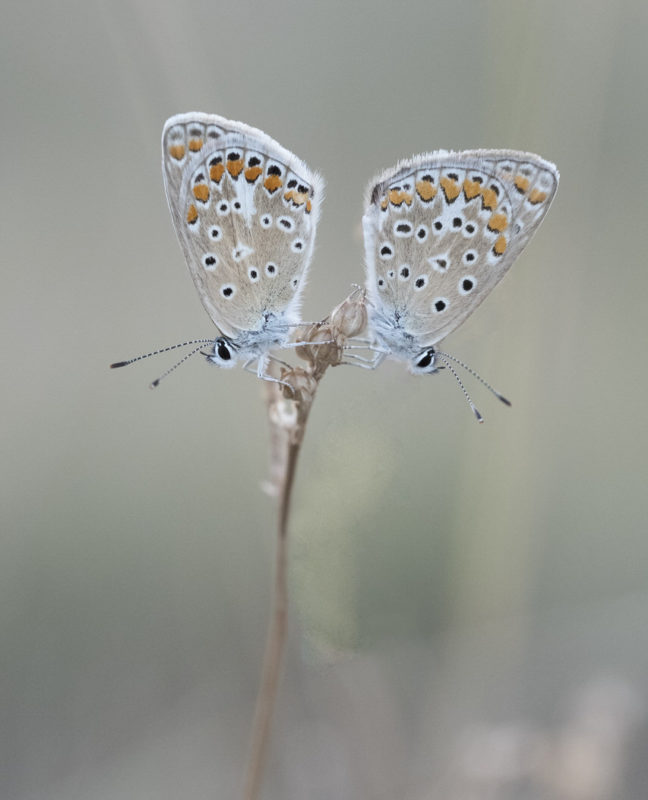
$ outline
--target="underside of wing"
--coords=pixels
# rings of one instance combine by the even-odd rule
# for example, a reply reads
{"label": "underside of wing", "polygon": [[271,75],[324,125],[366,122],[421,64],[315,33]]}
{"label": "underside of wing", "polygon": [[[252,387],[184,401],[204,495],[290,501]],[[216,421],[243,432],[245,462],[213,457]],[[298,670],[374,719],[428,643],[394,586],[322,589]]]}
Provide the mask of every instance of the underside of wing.
{"label": "underside of wing", "polygon": [[556,190],[559,176],[555,166],[535,155],[513,151],[478,150],[456,153],[442,151],[424,154],[402,162],[376,179],[369,187],[363,224],[365,237],[367,286],[372,304],[389,323],[393,321],[423,344],[430,345],[442,339],[472,313],[499,281],[528,242],[547,212]]}
{"label": "underside of wing", "polygon": [[323,180],[299,159],[261,131],[216,116],[195,113],[175,116],[165,124],[162,141],[165,187],[173,221],[191,273],[204,306],[217,326],[228,335],[260,328],[268,316],[297,322],[300,298],[314,245],[315,233],[323,191]]}

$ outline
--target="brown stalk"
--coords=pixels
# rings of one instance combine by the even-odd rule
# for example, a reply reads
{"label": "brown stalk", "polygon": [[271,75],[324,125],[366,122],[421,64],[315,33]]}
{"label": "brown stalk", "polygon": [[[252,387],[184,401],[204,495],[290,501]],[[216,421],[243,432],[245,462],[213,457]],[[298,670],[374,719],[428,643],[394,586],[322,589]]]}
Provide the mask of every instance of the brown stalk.
{"label": "brown stalk", "polygon": [[266,383],[266,396],[270,429],[270,486],[278,496],[277,544],[272,608],[254,717],[244,793],[245,800],[258,800],[270,734],[272,717],[277,693],[286,639],[288,600],[287,574],[288,570],[288,526],[290,515],[290,504],[297,463],[309,416],[319,384],[328,367],[342,364],[345,342],[365,329],[367,318],[364,290],[356,289],[325,320],[314,325],[305,326],[296,333],[296,341],[307,343],[297,348],[297,354],[307,362],[306,367],[293,367],[281,370],[280,380],[285,384]]}

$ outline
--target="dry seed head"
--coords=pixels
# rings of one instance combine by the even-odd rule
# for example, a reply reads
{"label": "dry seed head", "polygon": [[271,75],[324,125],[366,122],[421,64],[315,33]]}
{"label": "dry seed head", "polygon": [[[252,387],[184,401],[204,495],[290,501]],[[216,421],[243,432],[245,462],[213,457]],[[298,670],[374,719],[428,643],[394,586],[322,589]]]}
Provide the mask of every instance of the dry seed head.
{"label": "dry seed head", "polygon": [[290,369],[282,369],[281,374],[281,380],[289,386],[282,386],[282,394],[285,399],[304,402],[307,401],[311,402],[317,387],[317,382],[310,374],[300,367],[294,367]]}
{"label": "dry seed head", "polygon": [[367,322],[366,296],[363,289],[355,289],[346,299],[335,308],[331,314],[330,321],[330,327],[335,337],[341,337],[348,339],[357,336],[365,329]]}
{"label": "dry seed head", "polygon": [[341,352],[330,326],[327,322],[322,322],[300,330],[301,337],[301,341],[310,342],[313,346],[305,345],[301,347],[297,348],[297,354],[312,365],[335,364],[339,362],[341,356]]}
{"label": "dry seed head", "polygon": [[[309,325],[305,325],[295,330],[293,339],[296,341],[303,342],[310,342],[318,337],[322,322]],[[301,358],[312,363],[314,359],[312,349],[306,345],[296,348],[296,354]]]}

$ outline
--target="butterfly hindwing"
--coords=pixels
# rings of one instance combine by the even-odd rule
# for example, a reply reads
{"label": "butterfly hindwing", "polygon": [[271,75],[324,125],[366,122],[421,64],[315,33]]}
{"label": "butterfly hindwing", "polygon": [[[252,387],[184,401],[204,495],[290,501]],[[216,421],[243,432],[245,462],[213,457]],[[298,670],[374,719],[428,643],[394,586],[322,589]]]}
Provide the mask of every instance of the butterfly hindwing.
{"label": "butterfly hindwing", "polygon": [[174,116],[164,126],[162,142],[165,187],[175,229],[203,304],[216,325],[228,336],[259,328],[266,314],[276,315],[291,323],[297,320],[299,302],[312,252],[323,189],[323,181],[299,159],[261,131],[214,115],[194,113]]}
{"label": "butterfly hindwing", "polygon": [[480,150],[457,153],[441,151],[420,155],[402,162],[380,176],[370,185],[363,222],[367,265],[367,286],[371,302],[384,318],[396,321],[424,347],[440,341],[468,317],[505,274],[544,218],[557,188],[558,172],[553,165],[534,155],[512,151]]}

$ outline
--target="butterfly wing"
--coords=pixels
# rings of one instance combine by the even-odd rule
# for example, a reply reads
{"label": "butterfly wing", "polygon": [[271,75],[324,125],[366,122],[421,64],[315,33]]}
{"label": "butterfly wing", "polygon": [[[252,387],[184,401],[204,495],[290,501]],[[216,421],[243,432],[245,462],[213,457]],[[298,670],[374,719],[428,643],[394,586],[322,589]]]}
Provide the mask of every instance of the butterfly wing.
{"label": "butterfly wing", "polygon": [[423,154],[401,162],[375,179],[369,186],[363,222],[365,241],[368,296],[378,315],[390,324],[396,322],[424,348],[439,341],[463,322],[502,278],[543,220],[556,192],[560,174],[554,165],[533,154],[502,150],[477,150],[454,153],[443,151]]}
{"label": "butterfly wing", "polygon": [[218,328],[229,337],[240,332],[260,329],[267,314],[292,322],[298,321],[299,303],[312,253],[324,181],[303,162],[260,130],[217,116],[195,112],[172,117],[165,124],[162,137],[163,171],[166,195],[175,229],[202,303]]}

